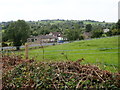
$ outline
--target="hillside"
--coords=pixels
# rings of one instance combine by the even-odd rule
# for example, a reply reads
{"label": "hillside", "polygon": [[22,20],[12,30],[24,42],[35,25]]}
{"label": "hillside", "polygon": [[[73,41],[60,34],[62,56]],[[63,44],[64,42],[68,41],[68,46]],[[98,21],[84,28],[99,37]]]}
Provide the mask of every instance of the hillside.
{"label": "hillside", "polygon": [[[54,25],[52,24],[57,24],[69,22],[75,23],[82,22],[85,24],[108,24],[106,23],[111,24],[113,24],[108,22],[103,21],[103,22],[92,20],[66,20],[60,19],[62,20],[58,19],[54,20],[55,19],[51,20],[45,20],[33,21],[35,25],[36,22],[44,24],[49,24],[47,23]],[[32,21],[31,20],[31,22],[32,22]]]}
{"label": "hillside", "polygon": [[[32,58],[32,57],[38,60],[42,61],[55,61],[70,60],[70,61],[77,60],[83,58],[86,60],[82,63],[96,63],[104,65],[105,63],[105,65],[110,66],[115,65],[113,66],[117,67],[118,61],[118,37],[112,37],[110,38],[105,38],[89,40],[85,40],[73,42],[65,44],[59,45],[51,46],[44,48],[44,55],[43,54],[43,49],[41,48],[39,49],[29,50],[29,57]],[[24,52],[19,53],[20,54]],[[44,58],[44,60],[43,60],[43,56]],[[107,68],[106,66],[105,68]]]}
{"label": "hillside", "polygon": [[[28,24],[28,30],[29,28],[28,33],[29,33],[27,38],[25,40],[30,37],[33,36],[46,35],[50,33],[51,32],[59,32],[61,33],[63,38],[67,38],[67,40],[77,40],[86,39],[86,32],[89,32],[88,35],[89,33],[88,37],[95,38],[107,36],[119,35],[119,31],[117,31],[116,23],[109,23],[104,21],[102,22],[91,20],[46,20],[30,21],[26,21],[22,20],[26,23],[27,26]],[[0,26],[2,25],[2,38],[3,42],[8,42],[13,40],[8,37],[11,34],[6,32],[12,32],[10,28],[11,24],[15,22],[4,22],[6,23],[1,23]],[[23,35],[25,34],[22,34],[21,37],[21,38],[26,36],[22,36]],[[107,32],[104,30],[107,29]],[[16,34],[18,32],[14,33]],[[14,30],[16,31],[16,29]],[[24,27],[24,24],[23,25]],[[4,44],[3,45],[4,47]]]}

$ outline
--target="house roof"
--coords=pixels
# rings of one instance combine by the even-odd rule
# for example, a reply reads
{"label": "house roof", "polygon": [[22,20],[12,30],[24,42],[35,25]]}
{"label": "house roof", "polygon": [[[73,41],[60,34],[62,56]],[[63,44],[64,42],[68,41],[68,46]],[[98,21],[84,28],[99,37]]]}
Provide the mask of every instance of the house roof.
{"label": "house roof", "polygon": [[57,37],[50,35],[40,35],[35,38],[47,39],[52,39],[57,38]]}
{"label": "house roof", "polygon": [[83,35],[87,36],[91,36],[91,33],[89,32],[84,32]]}
{"label": "house roof", "polygon": [[56,36],[48,35],[37,35],[39,36],[35,36],[28,38],[31,39],[38,39],[36,38],[45,39],[57,39],[57,37]]}
{"label": "house roof", "polygon": [[62,37],[62,34],[59,32],[49,32],[51,33],[55,36],[59,36]]}

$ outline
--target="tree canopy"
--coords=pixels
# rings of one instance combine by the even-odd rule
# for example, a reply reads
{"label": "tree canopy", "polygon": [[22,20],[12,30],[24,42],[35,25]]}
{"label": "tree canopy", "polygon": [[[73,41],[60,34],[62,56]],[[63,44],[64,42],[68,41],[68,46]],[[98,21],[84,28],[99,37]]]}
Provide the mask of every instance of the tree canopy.
{"label": "tree canopy", "polygon": [[30,28],[28,24],[23,20],[19,20],[11,23],[10,24],[7,30],[6,29],[6,34],[9,40],[13,42],[13,46],[16,46],[16,49],[19,50],[20,48],[19,47],[26,42],[28,37],[29,37],[29,33],[30,29],[29,31]]}
{"label": "tree canopy", "polygon": [[[88,32],[91,33],[91,37],[99,37],[103,36],[105,35],[101,35],[105,33],[107,36],[118,35],[120,34],[120,20],[116,23],[110,23],[102,22],[87,20],[55,20],[49,20],[33,21],[29,21],[19,20],[15,22],[14,21],[10,22],[4,22],[0,23],[0,25],[2,28],[2,41],[5,43],[11,41],[11,44],[8,45],[12,45],[12,41],[14,46],[20,46],[25,43],[29,35],[32,36],[45,35],[50,33],[51,32],[59,32],[61,33],[63,37],[67,38],[69,40],[78,40],[83,39],[84,33],[84,32]],[[107,33],[103,32],[103,29],[109,29],[109,31]],[[29,27],[30,25],[30,29]]]}
{"label": "tree canopy", "polygon": [[92,29],[92,25],[91,24],[87,24],[86,27],[86,32],[90,32]]}
{"label": "tree canopy", "polygon": [[120,18],[116,24],[118,30],[119,28],[120,30]]}

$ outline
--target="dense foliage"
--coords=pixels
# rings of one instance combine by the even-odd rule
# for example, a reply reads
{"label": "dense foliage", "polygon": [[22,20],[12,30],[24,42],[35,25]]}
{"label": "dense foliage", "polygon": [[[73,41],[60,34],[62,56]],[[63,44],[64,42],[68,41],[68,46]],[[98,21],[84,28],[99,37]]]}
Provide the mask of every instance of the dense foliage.
{"label": "dense foliage", "polygon": [[[10,24],[7,29],[3,35],[5,34],[6,38],[7,39],[13,42],[13,46],[16,46],[17,50],[19,50],[19,46],[20,46],[26,42],[28,37],[29,37],[29,35],[30,29],[28,24],[23,20],[18,20],[18,21],[10,23]],[[5,38],[4,36],[3,38]]]}
{"label": "dense foliage", "polygon": [[86,32],[90,32],[92,29],[92,25],[91,24],[87,24],[86,27]]}
{"label": "dense foliage", "polygon": [[[118,89],[120,86],[120,74],[115,74],[108,71],[106,71],[99,69],[100,68],[94,65],[90,65],[86,64],[87,65],[81,65],[80,62],[85,59],[80,59],[76,61],[72,62],[73,61],[59,62],[37,62],[29,60],[25,61],[21,58],[17,56],[18,57],[8,56],[4,56],[3,59],[4,64],[3,67],[4,72],[3,75],[3,90],[10,89],[8,90],[19,89],[41,89],[45,88],[44,89],[48,88],[53,89],[64,88],[62,89],[71,88],[91,88],[102,89],[100,88],[114,89]],[[13,62],[11,65],[11,60],[14,61],[14,65]],[[9,68],[9,69],[7,72],[6,69]]]}
{"label": "dense foliage", "polygon": [[[104,36],[107,36],[120,35],[120,31],[119,29],[120,25],[120,21],[116,22],[118,23],[113,23],[101,22],[90,20],[58,20],[50,20],[32,21],[26,21],[26,22],[22,20],[17,20],[19,21],[13,22],[13,21],[8,23],[6,22],[6,23],[4,21],[3,26],[0,22],[0,26],[2,26],[2,38],[3,42],[8,42],[12,41],[14,46],[19,46],[24,43],[29,36],[45,35],[50,33],[51,32],[61,32],[62,36],[66,38],[71,41],[71,40],[86,39],[84,35],[85,32],[89,32],[87,33],[91,34],[89,38],[96,38]],[[109,31],[108,32],[104,32],[103,29],[109,29]],[[6,46],[4,43],[3,46]],[[7,23],[7,25],[5,24]],[[14,34],[15,32],[15,36]]]}

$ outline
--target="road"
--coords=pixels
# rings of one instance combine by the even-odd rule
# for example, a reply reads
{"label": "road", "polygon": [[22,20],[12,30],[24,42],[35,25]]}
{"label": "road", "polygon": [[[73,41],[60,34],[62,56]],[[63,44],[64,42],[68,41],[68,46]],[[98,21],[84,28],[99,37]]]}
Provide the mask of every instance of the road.
{"label": "road", "polygon": [[[37,44],[32,44],[28,46],[30,47],[42,46],[40,45],[44,46],[49,46],[55,44],[61,44],[68,43],[70,42],[65,42],[63,43],[49,43]],[[1,49],[6,50],[16,49],[16,47],[10,46],[8,47],[0,47],[0,51]],[[20,49],[25,48],[25,46],[20,46]]]}
{"label": "road", "polygon": [[[114,36],[106,37],[97,38],[94,38],[82,40],[78,40],[74,41],[71,42],[76,42],[80,41],[91,40],[97,39],[106,38],[118,37],[118,35]],[[10,49],[8,50],[12,49],[16,49],[16,47],[4,47],[0,47],[0,50],[3,48],[3,50],[7,50]],[[42,46],[47,46],[51,45],[55,44],[54,43],[44,43],[43,42]],[[30,47],[41,46],[40,44],[32,44],[30,45],[28,46]],[[70,43],[71,41],[67,41],[68,42],[60,43],[55,43],[56,44],[59,44]],[[20,48],[25,48],[25,46],[20,46]]]}

